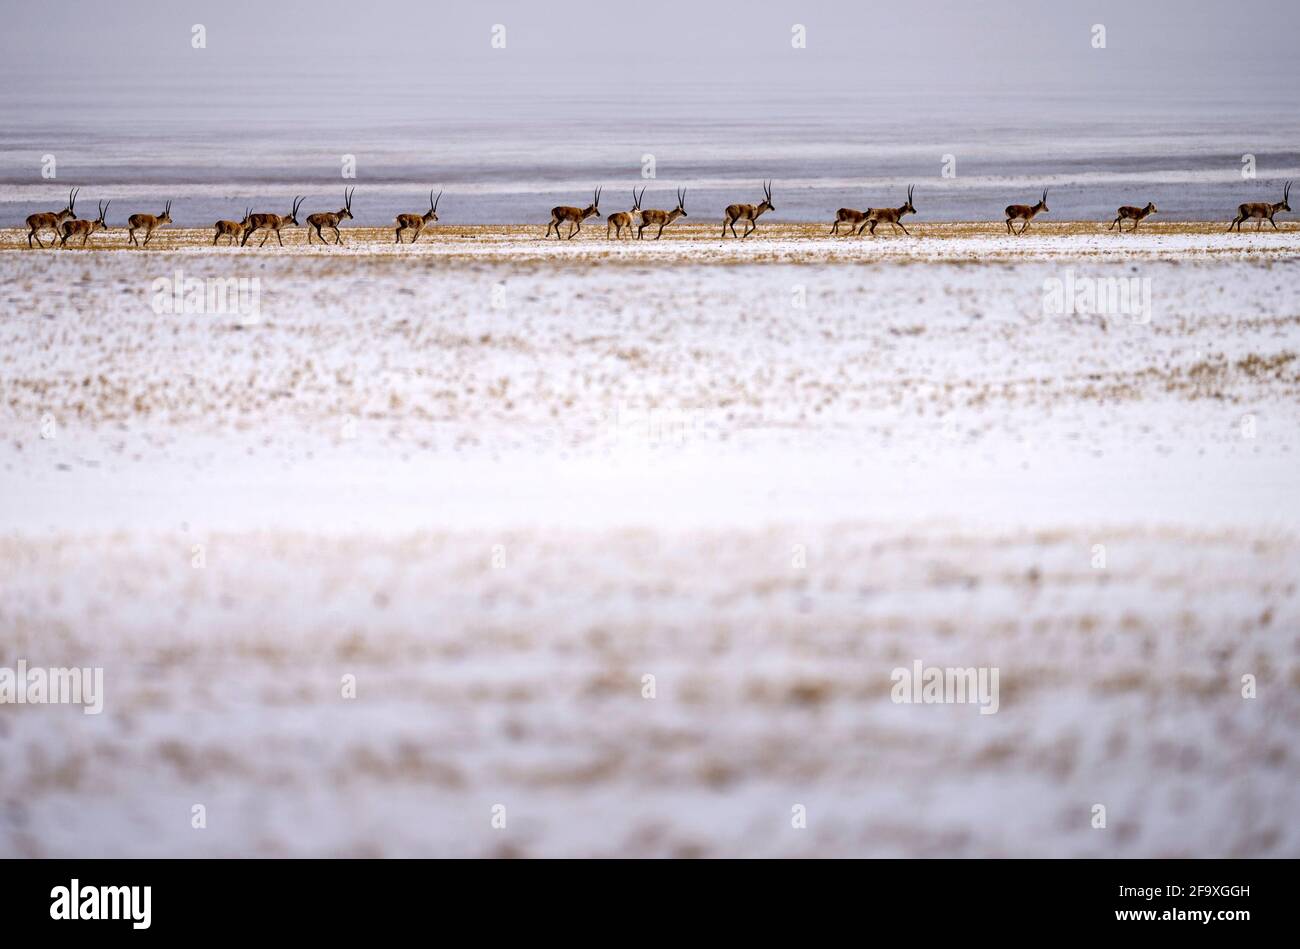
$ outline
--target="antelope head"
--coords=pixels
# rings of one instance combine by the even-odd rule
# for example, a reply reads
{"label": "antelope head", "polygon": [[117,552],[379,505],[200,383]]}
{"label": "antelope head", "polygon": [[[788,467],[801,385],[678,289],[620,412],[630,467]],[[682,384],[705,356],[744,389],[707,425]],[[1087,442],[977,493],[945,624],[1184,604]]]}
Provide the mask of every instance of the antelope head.
{"label": "antelope head", "polygon": [[300,197],[295,197],[291,212],[285,219],[284,223],[298,226],[297,214],[300,208],[302,201],[305,200],[305,195]]}
{"label": "antelope head", "polygon": [[1047,205],[1047,200],[1048,190],[1045,189],[1040,200],[1036,206],[1039,212],[1051,212]]}
{"label": "antelope head", "polygon": [[346,219],[351,220],[353,217],[350,206],[351,201],[355,188],[349,190],[345,190],[345,207],[338,212],[338,216],[340,220]]}
{"label": "antelope head", "polygon": [[443,191],[439,190],[436,200],[431,189],[430,194],[430,209],[422,215],[423,219],[427,222],[438,222],[438,217],[436,211],[437,206],[440,200]]}
{"label": "antelope head", "polygon": [[1284,193],[1282,202],[1278,205],[1274,207],[1276,211],[1290,211],[1289,200],[1289,192],[1292,182],[1289,181],[1284,184]]}
{"label": "antelope head", "polygon": [[757,209],[760,213],[763,211],[775,210],[772,200],[771,187],[771,181],[766,181],[763,186],[764,190],[764,199]]}
{"label": "antelope head", "polygon": [[60,218],[64,218],[75,219],[75,200],[80,188],[70,190],[67,206],[58,214]]}
{"label": "antelope head", "polygon": [[600,187],[595,189],[592,205],[588,206],[583,212],[583,218],[599,215],[599,204],[602,188]]}
{"label": "antelope head", "polygon": [[684,203],[685,189],[679,189],[677,196],[677,204],[676,213],[682,217],[688,217],[687,213],[684,208]]}
{"label": "antelope head", "polygon": [[913,205],[913,198],[914,186],[909,186],[907,194],[907,199],[905,205],[900,210],[900,216],[907,213],[916,214],[916,210]]}

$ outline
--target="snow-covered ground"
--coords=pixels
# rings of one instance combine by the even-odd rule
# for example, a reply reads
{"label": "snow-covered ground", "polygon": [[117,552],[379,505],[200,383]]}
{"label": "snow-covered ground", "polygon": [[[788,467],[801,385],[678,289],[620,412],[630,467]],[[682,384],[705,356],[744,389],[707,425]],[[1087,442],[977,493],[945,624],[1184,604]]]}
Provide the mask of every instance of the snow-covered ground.
{"label": "snow-covered ground", "polygon": [[[105,710],[0,705],[0,853],[16,855],[1300,855],[1300,760],[1292,738],[1300,724],[1300,232],[1229,235],[1188,227],[1131,236],[1050,232],[1013,239],[935,226],[934,239],[808,240],[790,230],[740,245],[693,231],[655,245],[546,244],[524,229],[461,231],[405,249],[350,238],[344,248],[206,252],[181,231],[154,253],[0,252],[0,665],[103,666]],[[914,664],[998,669],[999,707],[892,702],[892,672]],[[256,280],[256,312],[159,312],[157,292],[180,280]],[[1135,280],[1125,312],[1059,312],[1054,291],[1111,287]]]}

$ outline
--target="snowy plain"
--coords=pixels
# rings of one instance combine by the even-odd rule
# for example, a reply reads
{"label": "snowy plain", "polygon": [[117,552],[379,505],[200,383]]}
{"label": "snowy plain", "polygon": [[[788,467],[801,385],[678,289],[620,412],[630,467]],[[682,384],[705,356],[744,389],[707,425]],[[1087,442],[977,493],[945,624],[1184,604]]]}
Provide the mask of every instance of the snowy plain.
{"label": "snowy plain", "polygon": [[[406,249],[352,235],[341,249],[206,250],[202,233],[173,232],[153,253],[124,252],[115,234],[97,252],[0,250],[0,664],[103,665],[108,698],[99,717],[62,707],[0,707],[0,853],[8,855],[850,855],[1239,856],[1299,854],[1300,579],[1300,231],[1229,235],[1190,225],[1134,236],[1033,231],[1019,242],[938,224],[927,238],[830,241],[788,228],[744,243],[718,241],[711,224],[652,245],[537,241],[537,229],[467,229]],[[1000,710],[891,702],[891,670],[913,663],[1001,670]],[[191,279],[258,279],[258,315],[156,312],[154,286],[180,272]],[[1147,280],[1148,313],[1049,313],[1044,287],[1069,280]],[[205,805],[208,828],[191,827],[193,805]]]}

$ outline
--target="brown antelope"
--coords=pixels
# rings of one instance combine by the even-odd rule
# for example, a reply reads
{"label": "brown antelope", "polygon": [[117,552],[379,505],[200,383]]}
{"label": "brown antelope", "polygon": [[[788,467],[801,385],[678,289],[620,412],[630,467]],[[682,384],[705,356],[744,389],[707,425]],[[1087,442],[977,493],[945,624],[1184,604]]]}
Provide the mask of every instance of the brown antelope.
{"label": "brown antelope", "polygon": [[741,237],[747,237],[756,230],[756,220],[763,213],[770,210],[774,210],[771,193],[771,181],[763,184],[765,198],[758,206],[737,204],[729,205],[725,210],[725,219],[723,225],[722,237],[724,238],[729,227],[734,238],[737,236],[734,227],[735,221],[744,220],[749,226]]}
{"label": "brown antelope", "polygon": [[895,231],[901,228],[906,235],[910,236],[910,233],[902,223],[901,218],[906,214],[915,214],[916,210],[912,202],[914,187],[909,185],[906,202],[902,206],[895,208],[869,208],[862,223],[857,232],[860,237],[863,229],[869,229],[873,237],[878,224],[890,223]]}
{"label": "brown antelope", "polygon": [[250,206],[247,210],[242,221],[220,220],[216,222],[213,246],[217,245],[221,236],[230,236],[232,245],[238,242],[248,224],[252,214]]}
{"label": "brown antelope", "polygon": [[308,225],[308,243],[310,244],[313,230],[323,243],[328,243],[322,233],[322,228],[327,227],[331,228],[336,235],[336,243],[341,244],[341,235],[338,228],[340,221],[346,219],[354,219],[349,205],[355,188],[350,191],[345,188],[345,206],[337,212],[319,212],[309,215],[306,220]]}
{"label": "brown antelope", "polygon": [[1249,219],[1257,219],[1257,230],[1261,229],[1263,221],[1267,219],[1276,231],[1277,227],[1273,219],[1275,214],[1281,211],[1290,211],[1289,202],[1289,190],[1292,182],[1288,181],[1284,186],[1283,200],[1279,203],[1257,202],[1240,204],[1237,216],[1229,227],[1230,231],[1235,226],[1238,231],[1242,222]]}
{"label": "brown antelope", "polygon": [[38,246],[46,248],[37,233],[41,230],[52,230],[54,234],[50,248],[59,239],[62,224],[66,219],[75,218],[75,199],[79,189],[71,189],[66,207],[59,212],[40,212],[27,216],[26,222],[30,229],[28,239],[30,249],[34,238]]}
{"label": "brown antelope", "polygon": [[558,206],[553,208],[550,222],[545,236],[549,237],[552,227],[555,231],[557,239],[561,239],[560,230],[560,224],[569,223],[571,227],[569,239],[573,238],[580,231],[582,221],[589,217],[600,215],[598,206],[602,188],[598,187],[595,191],[592,205],[582,208],[567,206]]}
{"label": "brown antelope", "polygon": [[640,203],[646,189],[644,186],[639,195],[634,187],[633,192],[634,202],[630,211],[613,213],[607,217],[607,240],[610,236],[610,228],[614,227],[614,238],[621,237],[621,233],[624,228],[628,230],[630,236],[633,226],[634,216],[640,212]]}
{"label": "brown antelope", "polygon": [[66,246],[68,239],[79,234],[83,238],[80,246],[85,247],[89,237],[95,230],[102,229],[107,230],[105,215],[110,203],[100,202],[98,218],[92,221],[88,220],[73,219],[65,220],[62,224],[62,238],[60,246]]}
{"label": "brown antelope", "polygon": [[684,201],[685,189],[679,189],[677,196],[677,207],[669,212],[652,209],[641,211],[641,222],[637,233],[638,239],[642,239],[644,230],[649,226],[658,225],[658,231],[655,238],[657,241],[661,236],[664,228],[680,217],[688,216],[684,208]]}
{"label": "brown antelope", "polygon": [[1131,232],[1136,230],[1141,220],[1158,211],[1154,203],[1149,202],[1146,206],[1141,208],[1133,206],[1123,206],[1117,209],[1117,216],[1108,229],[1112,229],[1119,225],[1118,233],[1122,233],[1122,220],[1130,220],[1134,223]]}
{"label": "brown antelope", "polygon": [[401,234],[403,230],[413,230],[415,233],[410,243],[414,244],[427,223],[435,223],[439,220],[435,210],[443,192],[440,190],[436,200],[431,189],[430,194],[430,207],[428,211],[423,213],[401,213],[395,218],[396,228],[395,236],[397,243],[401,243]]}
{"label": "brown antelope", "polygon": [[851,234],[855,228],[864,222],[867,216],[867,212],[846,208],[842,208],[837,211],[830,235],[838,235],[841,224],[848,225],[848,230]]}
{"label": "brown antelope", "polygon": [[273,232],[282,248],[281,229],[286,226],[298,226],[297,214],[304,197],[295,196],[290,214],[285,216],[267,212],[251,214],[247,220],[240,246],[245,246],[253,234],[259,230],[267,230],[259,247],[264,246]]}
{"label": "brown antelope", "polygon": [[[154,230],[165,224],[171,223],[170,212],[171,203],[170,199],[166,204],[163,213],[158,216],[142,213],[132,214],[128,219],[128,234],[129,242],[138,246],[146,246]],[[144,230],[146,234],[142,245],[135,238],[135,230]]]}
{"label": "brown antelope", "polygon": [[[1051,211],[1046,205],[1048,191],[1044,189],[1041,200],[1034,205],[1010,205],[1005,208],[1007,233],[1023,234],[1031,222],[1038,213]],[[1012,227],[1012,222],[1016,220],[1023,220],[1024,224],[1019,232],[1015,232]]]}

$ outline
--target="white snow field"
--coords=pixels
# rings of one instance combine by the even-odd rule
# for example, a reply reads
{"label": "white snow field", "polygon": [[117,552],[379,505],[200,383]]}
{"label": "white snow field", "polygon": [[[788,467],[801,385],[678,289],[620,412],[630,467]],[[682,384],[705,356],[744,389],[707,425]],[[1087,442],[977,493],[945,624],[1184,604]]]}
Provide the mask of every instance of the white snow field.
{"label": "white snow field", "polygon": [[[342,249],[203,250],[210,233],[168,232],[157,251],[125,252],[115,232],[100,251],[27,251],[23,233],[4,233],[0,269],[0,667],[102,667],[103,713],[68,705],[0,703],[0,856],[1300,856],[1300,231],[1230,235],[1189,227],[1140,235],[1031,233],[1018,243],[988,233],[856,241],[772,236],[722,244],[710,226],[647,246],[540,242],[539,228],[444,232],[404,250],[348,232]],[[997,713],[973,703],[895,703],[893,670],[925,666],[998,670]],[[179,282],[247,280],[243,312],[178,312],[158,299]],[[1124,313],[1073,294],[1136,280]],[[1051,288],[1069,287],[1074,307],[1056,308]]]}

